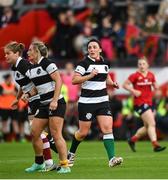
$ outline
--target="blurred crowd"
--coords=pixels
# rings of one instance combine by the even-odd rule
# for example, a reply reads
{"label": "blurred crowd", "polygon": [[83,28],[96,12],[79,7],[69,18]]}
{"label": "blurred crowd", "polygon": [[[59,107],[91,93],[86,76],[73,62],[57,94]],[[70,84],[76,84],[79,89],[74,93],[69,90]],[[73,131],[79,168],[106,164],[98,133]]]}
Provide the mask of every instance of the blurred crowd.
{"label": "blurred crowd", "polygon": [[[0,142],[11,141],[15,140],[20,142],[31,139],[30,134],[28,118],[28,104],[27,104],[20,100],[17,108],[12,110],[11,103],[15,100],[17,92],[17,88],[14,82],[10,73],[5,73],[3,76],[3,81],[0,85]],[[129,139],[135,132],[139,127],[144,126],[138,115],[134,112],[133,105],[133,96],[127,96],[121,97],[116,95],[114,90],[109,88],[108,92],[110,99],[110,106],[113,114],[114,122],[114,135],[117,140],[122,140]],[[63,132],[64,136],[67,140],[71,140],[75,131],[77,130],[78,126],[78,120],[77,101],[79,94],[81,88],[77,85],[72,85],[72,78],[74,71],[74,65],[70,62],[66,62],[64,69],[61,73],[63,84],[62,89],[62,93],[64,96],[67,103],[66,113],[65,118],[64,128]],[[168,131],[168,87],[164,95],[161,89],[154,92],[154,100],[153,98],[155,112],[156,122],[160,138],[167,137]],[[87,138],[88,139],[100,139],[102,138],[96,121],[93,121],[91,130]]]}
{"label": "blurred crowd", "polygon": [[[100,40],[103,51],[105,57],[110,60],[111,64],[118,67],[133,66],[137,65],[137,58],[145,55],[149,60],[150,65],[155,66],[164,66],[168,64],[168,48],[167,44],[168,40],[168,1],[166,0],[159,1],[153,0],[152,1],[126,0],[119,1],[113,0],[101,0],[97,1],[93,0],[23,0],[19,1],[10,0],[0,2],[1,7],[0,14],[0,27],[3,28],[12,23],[18,23],[20,16],[18,7],[22,2],[22,6],[29,5],[30,9],[31,10],[42,3],[56,23],[52,38],[48,43],[48,47],[50,48],[50,57],[53,58],[63,67],[67,61],[71,61],[75,63],[79,60],[82,59],[86,52],[84,44],[85,45],[91,37],[95,37]],[[93,12],[83,21],[78,21],[77,16],[89,9]]]}

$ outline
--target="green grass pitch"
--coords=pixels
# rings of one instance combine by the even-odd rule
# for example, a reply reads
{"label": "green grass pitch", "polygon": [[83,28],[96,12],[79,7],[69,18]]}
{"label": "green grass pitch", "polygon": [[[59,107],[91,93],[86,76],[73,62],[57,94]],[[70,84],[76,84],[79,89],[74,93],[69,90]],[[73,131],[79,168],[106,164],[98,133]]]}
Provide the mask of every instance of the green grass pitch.
{"label": "green grass pitch", "polygon": [[[116,142],[116,156],[119,155],[124,158],[124,163],[120,166],[112,168],[108,168],[108,162],[105,150],[102,142],[98,141],[86,141],[81,143],[79,147],[74,167],[72,168],[72,172],[69,174],[57,174],[56,171],[49,172],[43,173],[35,172],[37,173],[25,173],[24,169],[28,167],[33,163],[34,159],[31,143],[0,143],[0,178],[3,179],[41,179],[132,179],[163,179],[168,178],[168,148],[163,152],[158,153],[154,153],[150,144],[150,142],[138,142],[136,147],[138,148],[136,153],[131,152],[126,142]],[[57,155],[53,154],[53,159],[57,162]],[[162,142],[161,144],[168,146],[168,142]]]}

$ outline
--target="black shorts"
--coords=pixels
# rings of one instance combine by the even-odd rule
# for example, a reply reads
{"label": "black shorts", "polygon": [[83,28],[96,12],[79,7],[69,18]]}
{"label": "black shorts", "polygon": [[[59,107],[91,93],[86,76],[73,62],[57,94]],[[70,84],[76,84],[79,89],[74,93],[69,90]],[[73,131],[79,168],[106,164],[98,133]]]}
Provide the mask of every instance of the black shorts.
{"label": "black shorts", "polygon": [[28,110],[26,109],[21,110],[23,111],[18,111],[18,118],[19,122],[24,122],[28,120]]}
{"label": "black shorts", "polygon": [[134,109],[139,115],[141,115],[145,112],[150,109],[153,111],[154,110],[153,106],[147,104],[143,104],[139,106],[135,106]]}
{"label": "black shorts", "polygon": [[95,120],[98,115],[112,116],[112,113],[110,107],[109,102],[102,102],[104,103],[90,104],[78,103],[78,110],[79,116],[79,120],[84,121],[90,121]]}
{"label": "black shorts", "polygon": [[35,114],[37,110],[38,108],[39,110],[40,103],[40,99],[36,99],[31,102],[29,102],[28,113],[28,115],[35,115]]}
{"label": "black shorts", "polygon": [[35,116],[36,118],[47,119],[50,117],[55,117],[55,116],[59,117],[64,118],[65,113],[66,109],[66,104],[64,99],[63,98],[59,100],[58,103],[57,109],[52,111],[49,109],[49,104],[47,105],[40,105],[39,109],[37,110]]}
{"label": "black shorts", "polygon": [[15,110],[1,109],[0,111],[0,115],[2,119],[2,121],[6,121],[10,118],[13,120],[17,120],[18,118],[18,112],[19,111]]}

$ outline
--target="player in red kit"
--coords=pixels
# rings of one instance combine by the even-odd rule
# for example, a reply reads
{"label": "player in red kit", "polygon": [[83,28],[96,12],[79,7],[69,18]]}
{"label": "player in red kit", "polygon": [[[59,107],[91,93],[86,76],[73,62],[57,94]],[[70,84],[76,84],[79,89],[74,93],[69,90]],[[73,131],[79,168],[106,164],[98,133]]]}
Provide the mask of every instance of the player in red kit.
{"label": "player in red kit", "polygon": [[131,149],[135,152],[135,142],[143,136],[147,134],[148,134],[149,137],[153,147],[154,152],[157,152],[162,151],[166,149],[166,147],[161,147],[158,142],[157,139],[156,130],[156,126],[154,116],[154,114],[152,110],[152,88],[157,89],[158,87],[154,74],[148,70],[149,66],[146,58],[145,57],[138,59],[138,69],[135,73],[131,74],[125,82],[124,81],[123,87],[128,91],[134,96],[134,107],[135,111],[139,114],[142,120],[143,120],[144,126],[138,129],[135,135],[131,137],[128,141],[129,144]]}

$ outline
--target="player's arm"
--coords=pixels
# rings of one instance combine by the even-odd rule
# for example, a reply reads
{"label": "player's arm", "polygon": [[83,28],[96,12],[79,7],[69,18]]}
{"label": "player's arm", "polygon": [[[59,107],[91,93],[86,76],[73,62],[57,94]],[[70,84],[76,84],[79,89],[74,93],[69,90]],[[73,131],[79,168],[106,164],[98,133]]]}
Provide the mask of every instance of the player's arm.
{"label": "player's arm", "polygon": [[155,90],[159,89],[159,86],[156,80],[156,78],[154,74],[152,72],[152,86],[154,89]]}
{"label": "player's arm", "polygon": [[127,79],[123,84],[123,88],[127,90],[128,91],[133,94],[134,90],[133,86],[132,88],[132,82],[131,84],[130,80]]}
{"label": "player's arm", "polygon": [[51,75],[50,73],[50,77],[51,77],[54,82],[55,80],[55,87],[53,99],[52,101],[56,101],[57,102],[61,93],[62,81],[60,75],[58,71],[53,72]]}
{"label": "player's arm", "polygon": [[33,86],[31,90],[23,94],[22,93],[21,99],[25,102],[27,102],[28,101],[30,97],[35,96],[37,93],[38,95],[38,92],[35,86]]}
{"label": "player's arm", "polygon": [[19,99],[22,97],[23,93],[22,89],[20,87],[17,93],[16,98],[12,103],[12,105],[11,103],[12,109],[16,109],[18,105]]}
{"label": "player's arm", "polygon": [[128,79],[123,83],[123,88],[125,89],[135,96],[138,97],[141,95],[141,92],[133,88],[131,81]]}
{"label": "player's arm", "polygon": [[83,83],[84,82],[89,80],[98,74],[98,71],[95,69],[93,69],[90,74],[82,76],[80,73],[76,72],[75,73],[73,76],[72,80],[72,84],[74,85]]}
{"label": "player's arm", "polygon": [[159,86],[157,82],[154,82],[152,85],[155,90],[159,89]]}
{"label": "player's arm", "polygon": [[19,88],[18,92],[16,96],[16,99],[19,100],[23,94],[22,88]]}
{"label": "player's arm", "polygon": [[38,92],[35,86],[33,86],[30,91],[25,94],[29,94],[29,98],[38,94]]}
{"label": "player's arm", "polygon": [[110,76],[109,74],[107,75],[106,84],[114,87],[115,88],[119,89],[119,87],[118,83],[113,81]]}

